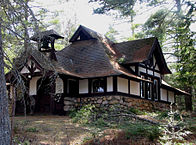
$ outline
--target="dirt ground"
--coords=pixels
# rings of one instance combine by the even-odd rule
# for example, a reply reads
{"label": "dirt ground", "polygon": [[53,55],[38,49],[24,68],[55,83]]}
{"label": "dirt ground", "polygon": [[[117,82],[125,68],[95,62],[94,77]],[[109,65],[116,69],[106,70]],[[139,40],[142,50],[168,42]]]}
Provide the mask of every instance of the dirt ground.
{"label": "dirt ground", "polygon": [[82,127],[75,123],[72,123],[70,118],[66,116],[27,116],[26,118],[24,117],[14,117],[15,126],[14,127],[15,136],[14,138],[19,145],[19,141],[23,142],[27,142],[28,144],[37,145],[74,145],[81,144],[84,138],[89,135],[89,129]]}
{"label": "dirt ground", "polygon": [[[137,138],[132,138],[127,140],[126,137],[125,132],[121,131],[122,130],[108,129],[104,130],[101,136],[97,139],[96,138],[92,139],[92,132],[93,128],[88,128],[84,126],[72,122],[70,118],[67,116],[56,116],[52,115],[44,116],[38,115],[36,116],[27,116],[26,118],[23,116],[14,117],[14,137],[15,143],[13,144],[19,145],[17,144],[26,145],[83,145],[101,145],[99,144],[106,145],[136,145],[140,144],[145,145],[150,144],[154,145],[155,144],[160,144],[156,142],[157,141],[152,142],[148,140],[148,139],[141,136]],[[189,136],[190,137],[186,139],[191,142],[195,142],[196,136],[196,134]]]}

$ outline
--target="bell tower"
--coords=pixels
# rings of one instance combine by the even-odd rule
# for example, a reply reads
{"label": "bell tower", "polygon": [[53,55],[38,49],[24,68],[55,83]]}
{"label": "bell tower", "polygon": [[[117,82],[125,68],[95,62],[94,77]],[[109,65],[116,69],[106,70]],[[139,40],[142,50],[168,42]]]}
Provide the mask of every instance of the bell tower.
{"label": "bell tower", "polygon": [[42,45],[38,45],[38,48],[39,46],[38,50],[46,55],[51,59],[53,60],[57,60],[56,58],[54,44],[56,39],[62,39],[65,37],[60,36],[58,33],[53,30],[47,30],[49,31],[44,31],[36,34],[31,37],[31,41],[32,40],[37,42]]}

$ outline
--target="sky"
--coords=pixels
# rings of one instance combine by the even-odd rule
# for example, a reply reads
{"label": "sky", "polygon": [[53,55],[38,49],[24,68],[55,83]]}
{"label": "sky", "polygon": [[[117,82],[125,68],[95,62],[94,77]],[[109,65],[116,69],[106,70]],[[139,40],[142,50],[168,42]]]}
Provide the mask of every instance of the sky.
{"label": "sky", "polygon": [[[77,23],[85,26],[98,32],[102,34],[105,34],[108,30],[109,32],[109,27],[111,26],[116,30],[118,31],[119,35],[115,36],[117,40],[123,40],[123,38],[131,36],[131,31],[130,27],[131,27],[130,23],[126,22],[128,20],[122,19],[117,19],[116,20],[114,16],[103,15],[97,14],[93,14],[93,8],[97,8],[97,4],[93,3],[88,4],[88,0],[69,0],[69,2],[66,1],[68,0],[34,0],[37,2],[35,3],[40,2],[37,4],[32,4],[35,5],[40,5],[52,12],[58,11],[62,11],[59,19],[62,24],[67,22],[67,20],[76,18]],[[141,6],[137,5],[136,8],[139,11],[140,15],[138,15],[134,21],[135,24],[143,24],[151,14],[155,12],[158,8],[154,9],[149,9],[141,8]],[[196,30],[196,25],[193,25],[192,28],[195,32]],[[46,19],[46,21],[50,21],[48,20]]]}

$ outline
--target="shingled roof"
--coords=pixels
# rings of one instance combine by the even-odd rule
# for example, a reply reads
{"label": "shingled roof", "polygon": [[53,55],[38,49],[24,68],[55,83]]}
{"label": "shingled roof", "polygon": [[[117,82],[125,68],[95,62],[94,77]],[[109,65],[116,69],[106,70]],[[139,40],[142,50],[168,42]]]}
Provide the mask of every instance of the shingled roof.
{"label": "shingled roof", "polygon": [[39,33],[34,34],[30,39],[34,41],[38,41],[40,38],[40,41],[43,37],[44,36],[51,36],[55,38],[56,39],[61,39],[59,38],[63,39],[65,37],[60,36],[57,32],[52,29],[51,30],[47,30]]}
{"label": "shingled roof", "polygon": [[153,36],[152,38],[142,39],[130,41],[118,43],[116,43],[112,46],[119,51],[124,57],[125,55],[125,59],[124,63],[128,64],[129,63],[133,63],[142,62],[148,59],[150,51],[151,51],[153,44],[155,40],[155,39]]}
{"label": "shingled roof", "polygon": [[98,77],[112,75],[116,75],[123,74],[128,75],[135,77],[130,71],[126,69],[121,65],[118,64],[118,60],[123,57],[126,59],[122,62],[127,64],[144,62],[145,61],[152,57],[152,53],[156,54],[158,65],[160,66],[160,70],[162,74],[166,74],[170,72],[165,61],[159,44],[157,39],[153,37],[149,38],[131,41],[119,43],[115,43],[110,40],[106,37],[90,29],[80,25],[75,33],[70,40],[72,44],[60,51],[56,53],[57,60],[62,70],[66,70],[77,74],[83,77]]}
{"label": "shingled roof", "polygon": [[175,91],[176,95],[186,95],[191,96],[191,94],[184,91],[180,89],[174,87],[170,85],[166,82],[163,80],[162,79],[161,86],[163,88],[165,88],[170,90]]}
{"label": "shingled roof", "polygon": [[100,77],[107,76],[124,74],[134,78],[141,79],[141,78],[132,74],[127,70],[121,66],[118,65],[118,63],[114,62],[110,55],[109,51],[110,51],[103,43],[98,40],[87,40],[85,41],[78,41],[73,43],[67,47],[62,50],[56,53],[58,64],[63,67],[61,68],[63,69],[76,74],[81,75],[79,76],[83,78]]}
{"label": "shingled roof", "polygon": [[171,72],[167,66],[160,46],[157,38],[153,37],[150,38],[148,38],[136,40],[124,42],[118,43],[113,44],[114,49],[115,49],[122,54],[121,55],[124,57],[123,65],[124,64],[141,63],[147,60],[149,60],[153,53],[155,54],[155,57],[158,63],[160,70],[162,74],[170,74]]}

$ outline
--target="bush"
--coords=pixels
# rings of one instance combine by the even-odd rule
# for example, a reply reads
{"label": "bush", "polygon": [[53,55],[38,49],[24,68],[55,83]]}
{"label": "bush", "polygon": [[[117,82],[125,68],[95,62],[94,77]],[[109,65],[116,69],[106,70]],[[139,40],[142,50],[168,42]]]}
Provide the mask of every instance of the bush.
{"label": "bush", "polygon": [[181,114],[176,110],[175,112],[172,108],[172,105],[169,112],[168,111],[167,123],[163,124],[162,126],[162,130],[164,135],[161,137],[160,138],[160,143],[163,144],[176,144],[185,142],[184,137],[188,136],[191,132],[189,131],[187,131],[187,125],[182,118]]}
{"label": "bush", "polygon": [[126,138],[128,139],[133,136],[141,136],[146,137],[150,140],[153,141],[154,139],[158,139],[161,133],[158,126],[148,125],[150,124],[146,124],[139,122],[141,123],[131,123],[123,124],[120,126],[118,127],[121,129],[125,131]]}
{"label": "bush", "polygon": [[73,122],[76,122],[82,124],[87,124],[91,122],[93,120],[94,120],[95,115],[96,117],[96,112],[93,110],[95,110],[95,106],[90,104],[89,105],[83,106],[80,110],[76,111],[73,110],[70,114],[71,119],[72,117]]}
{"label": "bush", "polygon": [[101,128],[108,127],[108,123],[107,122],[102,119],[104,118],[100,118],[97,120],[93,122],[95,123],[93,123],[96,127]]}
{"label": "bush", "polygon": [[69,116],[70,118],[74,118],[76,115],[77,111],[78,110],[74,109],[69,112]]}

